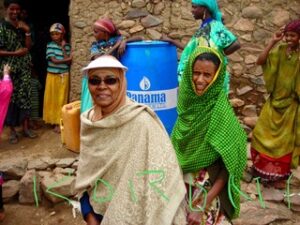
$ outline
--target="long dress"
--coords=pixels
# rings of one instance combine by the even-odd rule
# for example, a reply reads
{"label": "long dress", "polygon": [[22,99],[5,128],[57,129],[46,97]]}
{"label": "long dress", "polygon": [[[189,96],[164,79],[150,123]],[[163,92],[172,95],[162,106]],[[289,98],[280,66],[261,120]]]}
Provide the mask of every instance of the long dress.
{"label": "long dress", "polygon": [[[31,77],[31,57],[29,53],[21,57],[8,56],[4,56],[0,57],[0,71],[2,71],[5,64],[9,64],[11,68],[11,76],[12,82],[14,87],[6,119],[6,124],[10,126],[16,126],[20,124],[24,119],[30,115],[31,103],[31,85],[30,81]],[[0,49],[13,52],[20,48],[24,48],[25,38],[24,32],[19,29],[17,29],[8,22],[3,19],[0,22]]]}
{"label": "long dress", "polygon": [[263,67],[264,77],[267,91],[270,95],[263,107],[256,125],[253,131],[252,148],[252,158],[256,174],[267,181],[285,180],[290,174],[290,168],[295,167],[299,164],[300,146],[300,112],[299,108],[300,90],[300,56],[299,51],[290,56],[286,55],[287,44],[280,44],[269,53],[267,61]]}
{"label": "long dress", "polygon": [[[204,21],[195,33],[184,49],[182,53],[178,67],[178,77],[179,81],[181,81],[184,70],[190,55],[197,47],[201,46],[205,46],[210,47],[215,49],[221,53],[225,59],[225,63],[226,67],[228,63],[227,58],[224,53],[224,49],[228,47],[232,44],[237,40],[236,36],[227,29],[222,22],[210,18]],[[230,77],[228,72],[226,70],[226,74],[224,84],[224,89],[228,94],[229,90],[229,85]]]}

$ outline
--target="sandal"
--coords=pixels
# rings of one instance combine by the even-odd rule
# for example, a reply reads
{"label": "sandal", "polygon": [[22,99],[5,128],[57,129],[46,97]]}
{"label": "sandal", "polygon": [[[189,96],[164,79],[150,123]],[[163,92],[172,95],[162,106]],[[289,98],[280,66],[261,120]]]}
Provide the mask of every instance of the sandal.
{"label": "sandal", "polygon": [[10,134],[9,142],[10,144],[14,144],[18,143],[18,137],[16,132],[14,132]]}
{"label": "sandal", "polygon": [[32,131],[33,130],[27,129],[29,130],[24,130],[23,132],[23,136],[26,137],[31,138],[29,139],[33,139],[37,137],[37,134]]}

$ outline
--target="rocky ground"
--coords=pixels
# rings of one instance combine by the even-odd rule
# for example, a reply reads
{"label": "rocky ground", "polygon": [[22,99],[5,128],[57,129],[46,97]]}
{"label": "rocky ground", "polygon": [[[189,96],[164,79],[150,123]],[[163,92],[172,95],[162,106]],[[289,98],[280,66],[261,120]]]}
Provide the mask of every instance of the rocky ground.
{"label": "rocky ground", "polygon": [[[5,203],[6,219],[1,225],[55,225],[59,224],[62,225],[85,225],[80,215],[77,212],[76,218],[73,217],[72,208],[67,202],[53,203],[44,198],[38,207],[36,204],[20,204],[17,195]],[[79,155],[77,154],[65,149],[60,142],[60,136],[52,131],[50,128],[44,127],[36,131],[40,136],[36,139],[21,138],[18,144],[12,145],[8,143],[8,130],[5,129],[1,138],[0,145],[0,165],[4,162],[14,161],[20,159],[38,159],[42,157],[58,158],[75,158]]]}
{"label": "rocky ground", "polygon": [[[4,190],[5,199],[6,219],[2,224],[9,225],[54,225],[58,224],[63,225],[81,225],[85,224],[79,214],[74,218],[72,211],[72,207],[68,202],[72,193],[69,191],[74,183],[74,176],[77,166],[77,160],[78,154],[65,149],[60,142],[60,136],[47,127],[43,127],[37,131],[40,136],[36,139],[21,138],[18,144],[12,146],[8,142],[8,130],[5,128],[0,145],[0,169],[5,170],[10,175],[13,180],[7,181]],[[289,201],[285,196],[287,189],[279,190],[265,187],[257,184],[246,171],[242,185],[242,195],[246,195],[250,200],[242,197],[241,212],[240,218],[233,221],[233,225],[264,225],[268,224],[277,225],[300,225],[300,166],[298,170],[294,170],[292,179],[289,184]],[[32,193],[32,178],[35,177],[41,184],[36,193],[44,193],[40,196],[36,196],[40,199],[39,205],[34,199]],[[57,198],[47,192],[49,185],[53,187],[52,191],[63,194],[61,195],[69,197],[65,200]],[[59,182],[62,178],[68,176],[68,180],[63,183]],[[59,187],[51,185],[55,182],[60,185]],[[252,162],[248,161],[248,167],[250,168]]]}

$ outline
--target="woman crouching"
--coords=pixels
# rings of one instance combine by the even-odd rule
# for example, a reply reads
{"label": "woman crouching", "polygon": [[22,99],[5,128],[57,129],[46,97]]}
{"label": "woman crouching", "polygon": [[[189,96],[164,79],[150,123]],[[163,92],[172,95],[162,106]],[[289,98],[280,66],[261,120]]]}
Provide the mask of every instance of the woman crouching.
{"label": "woman crouching", "polygon": [[177,108],[178,112],[178,117],[172,135],[172,140],[179,162],[184,174],[184,179],[186,183],[189,193],[187,197],[188,205],[188,225],[198,225],[202,224],[211,225],[221,224],[223,219],[231,220],[239,215],[240,201],[238,189],[240,188],[240,179],[246,164],[246,136],[238,121],[230,104],[227,95],[223,89],[226,70],[224,57],[216,51],[207,47],[198,47],[190,57],[181,82],[179,88],[179,96]]}

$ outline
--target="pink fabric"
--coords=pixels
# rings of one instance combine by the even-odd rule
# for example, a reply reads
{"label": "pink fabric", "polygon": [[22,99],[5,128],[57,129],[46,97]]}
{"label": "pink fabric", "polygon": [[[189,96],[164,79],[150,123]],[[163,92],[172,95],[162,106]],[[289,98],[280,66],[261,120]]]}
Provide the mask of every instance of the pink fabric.
{"label": "pink fabric", "polygon": [[13,87],[11,80],[6,77],[8,76],[5,76],[3,80],[0,80],[0,135],[2,134],[3,126],[7,111],[11,96],[12,95]]}
{"label": "pink fabric", "polygon": [[298,33],[300,36],[300,20],[294,20],[292,21],[285,26],[284,32],[286,32],[290,31]]}
{"label": "pink fabric", "polygon": [[[0,171],[0,186],[3,185],[4,181],[3,177]],[[1,197],[2,197],[2,196],[1,195]]]}
{"label": "pink fabric", "polygon": [[104,19],[98,19],[94,24],[94,26],[99,27],[99,28],[104,30],[105,31],[110,35],[112,36],[115,35],[119,34],[119,32],[114,24],[111,20],[107,18],[102,18]]}

